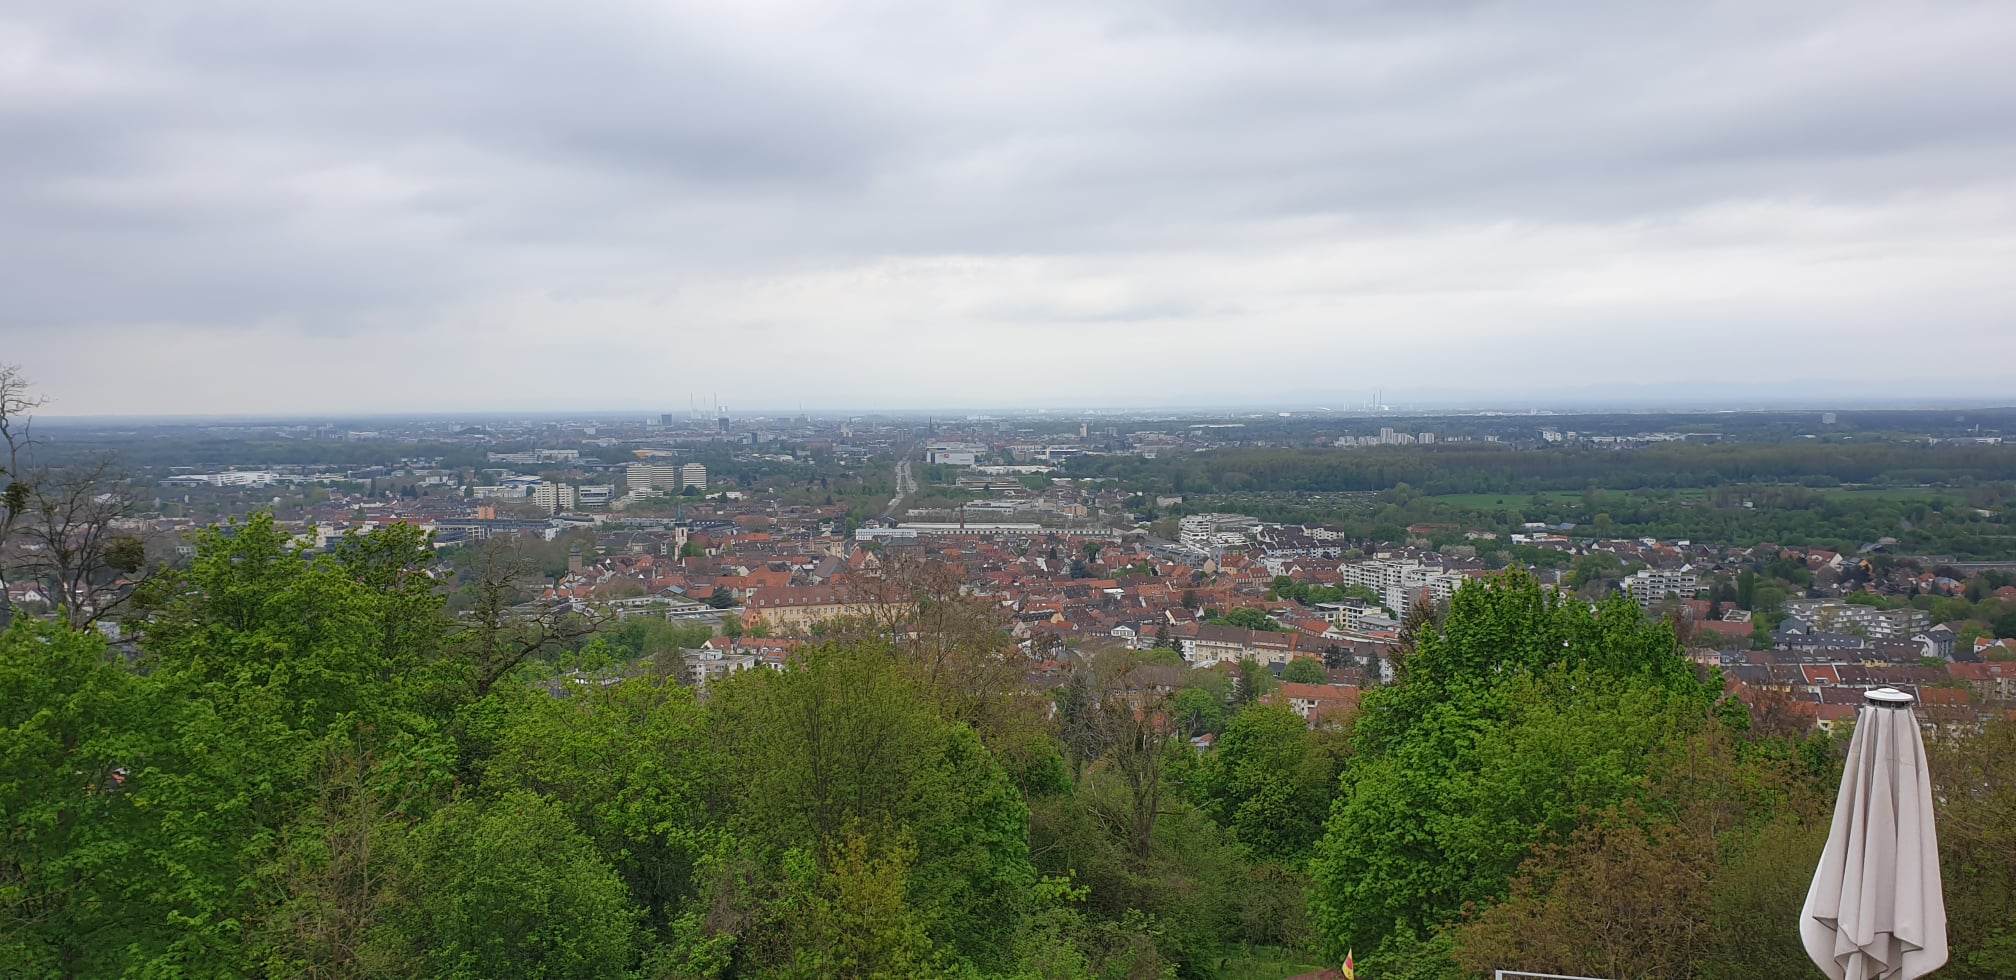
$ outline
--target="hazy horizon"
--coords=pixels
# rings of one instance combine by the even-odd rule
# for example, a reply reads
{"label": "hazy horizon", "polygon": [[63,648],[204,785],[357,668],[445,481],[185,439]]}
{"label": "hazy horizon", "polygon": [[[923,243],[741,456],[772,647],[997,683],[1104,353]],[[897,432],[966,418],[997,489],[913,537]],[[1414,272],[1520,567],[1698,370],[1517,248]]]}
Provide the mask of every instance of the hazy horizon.
{"label": "hazy horizon", "polygon": [[2016,130],[2007,125],[2016,5],[1874,3],[1640,5],[1053,3],[695,6],[363,3],[303,8],[200,1],[140,7],[99,2],[0,6],[0,246],[11,280],[0,306],[0,362],[19,363],[62,415],[405,415],[497,411],[682,411],[689,397],[729,404],[921,411],[944,405],[1361,405],[1376,388],[1415,404],[1672,403],[1968,403],[1999,398],[2016,351]]}
{"label": "hazy horizon", "polygon": [[[1331,407],[1297,403],[1122,405],[943,405],[916,407],[858,406],[760,406],[724,410],[734,423],[754,419],[783,420],[801,416],[823,419],[850,417],[932,418],[953,424],[968,418],[1028,418],[1048,415],[1060,420],[1109,416],[1166,416],[1211,418],[1295,416],[1331,416],[1341,419],[1366,419],[1481,415],[1518,416],[1753,414],[1854,412],[2016,411],[2016,399],[1978,398],[1815,401],[1801,399],[1676,402],[1640,401],[1424,403],[1392,405]],[[236,423],[454,419],[652,420],[666,413],[683,422],[691,420],[712,424],[712,406],[694,416],[688,409],[639,405],[542,409],[484,408],[453,410],[298,412],[38,414],[35,424],[63,426],[118,422],[169,424],[212,421]]]}

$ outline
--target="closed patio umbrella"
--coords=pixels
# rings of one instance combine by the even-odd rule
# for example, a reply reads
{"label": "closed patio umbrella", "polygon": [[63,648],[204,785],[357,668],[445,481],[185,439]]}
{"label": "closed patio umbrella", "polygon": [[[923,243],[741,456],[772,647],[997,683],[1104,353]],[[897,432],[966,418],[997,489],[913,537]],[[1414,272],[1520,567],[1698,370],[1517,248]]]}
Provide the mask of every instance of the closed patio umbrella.
{"label": "closed patio umbrella", "polygon": [[1909,694],[1885,688],[1869,692],[1858,714],[1829,836],[1800,917],[1801,937],[1809,956],[1832,980],[1915,980],[1947,962],[1946,925],[1926,755]]}

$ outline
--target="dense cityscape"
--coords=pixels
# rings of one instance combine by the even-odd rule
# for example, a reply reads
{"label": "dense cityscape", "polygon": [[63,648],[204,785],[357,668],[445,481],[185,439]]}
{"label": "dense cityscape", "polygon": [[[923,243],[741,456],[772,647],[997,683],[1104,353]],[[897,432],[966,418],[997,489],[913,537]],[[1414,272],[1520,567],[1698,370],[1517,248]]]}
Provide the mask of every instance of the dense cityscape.
{"label": "dense cityscape", "polygon": [[[465,582],[476,554],[508,544],[542,561],[526,602],[592,618],[704,625],[718,638],[684,653],[686,682],[784,661],[784,654],[823,621],[862,614],[885,556],[949,572],[961,593],[996,608],[1041,687],[1085,648],[1171,649],[1196,669],[1251,659],[1278,675],[1297,659],[1323,663],[1325,690],[1291,689],[1328,710],[1354,703],[1360,685],[1392,680],[1391,650],[1409,616],[1445,605],[1461,585],[1515,566],[1588,601],[1623,594],[1651,616],[1675,621],[1696,661],[1719,668],[1746,704],[1784,695],[1781,709],[1822,730],[1851,713],[1857,688],[1930,686],[1950,724],[1974,725],[2011,707],[1999,660],[2016,650],[2016,536],[2006,519],[2016,459],[2001,440],[2016,411],[1685,415],[1681,416],[1491,414],[1404,418],[1327,412],[1070,416],[734,416],[714,411],[626,417],[187,423],[111,428],[46,423],[47,455],[142,460],[89,515],[160,563],[188,559],[200,529],[266,512],[308,554],[394,524],[426,534],[441,582]],[[119,633],[120,609],[134,584],[37,560],[32,517],[10,557],[9,606]],[[1668,471],[1638,488],[1640,461],[1656,455]],[[1500,469],[1568,467],[1560,475],[1504,476]],[[1759,469],[1752,450],[1780,446]],[[1389,487],[1362,474],[1394,471]],[[1305,475],[1296,466],[1346,469]]]}
{"label": "dense cityscape", "polygon": [[[353,726],[420,695],[463,705],[405,737],[446,738],[485,793],[533,792],[582,835],[577,862],[611,861],[614,906],[577,908],[615,933],[581,936],[584,976],[644,959],[658,976],[776,971],[780,941],[832,974],[857,954],[896,974],[1008,969],[1016,975],[1264,975],[1352,951],[1378,969],[1477,969],[1508,955],[1555,966],[1593,963],[1573,923],[1590,868],[1547,863],[1625,845],[1583,837],[1586,807],[1651,806],[1701,775],[1577,776],[1622,743],[1656,755],[1676,739],[1718,759],[1721,804],[1750,814],[1719,830],[1681,809],[1647,832],[1711,834],[1701,911],[1714,939],[1648,942],[1636,923],[1600,963],[1620,975],[1676,975],[1714,961],[1753,977],[1796,968],[1796,948],[1760,953],[1788,922],[1733,922],[1723,904],[1761,901],[1763,866],[1812,846],[1829,766],[1869,690],[1908,691],[1931,744],[2000,772],[2016,720],[2016,456],[2011,409],[1646,414],[1299,412],[776,414],[155,421],[32,420],[38,395],[16,369],[5,384],[13,459],[3,571],[16,655],[80,630],[74,669],[312,698],[298,710],[340,713],[293,751],[311,773],[299,826],[319,859],[257,849],[287,895],[263,928],[389,930],[368,909],[434,899],[377,892],[339,850],[403,822],[398,803],[369,789],[380,740]],[[1600,658],[1637,648],[1656,677],[1655,732],[1604,719],[1630,702],[1628,686],[1549,722],[1485,708],[1511,740],[1486,758],[1442,760],[1492,785],[1533,764],[1550,774],[1516,790],[1476,883],[1407,888],[1362,879],[1358,861],[1446,861],[1478,831],[1445,828],[1396,850],[1379,836],[1470,798],[1454,786],[1382,813],[1368,710],[1391,727],[1439,654],[1518,663],[1504,646],[1559,632],[1568,654]],[[992,775],[1028,828],[999,860],[1020,868],[1009,922],[938,932],[913,892],[947,855],[921,849],[940,815],[845,800],[944,751],[916,743],[905,760],[846,744],[930,727],[908,710],[977,735]],[[769,835],[835,834],[833,916],[874,916],[873,950],[766,932],[767,898],[740,927],[692,912],[759,868],[716,864]],[[374,955],[483,974],[522,957],[560,955],[530,933],[464,949],[454,964],[428,958],[511,921],[498,921],[337,949],[312,935],[212,936],[198,960],[235,948],[283,972],[326,957],[372,973]],[[419,686],[370,705],[323,706],[288,675],[342,648],[296,631],[361,601],[401,640],[347,687]],[[48,851],[49,866],[17,862],[10,948],[26,962],[128,964],[149,948],[89,952],[41,929],[92,934],[111,897],[52,916],[33,882],[70,855]],[[160,780],[191,789],[167,758],[91,741],[107,705],[71,717],[72,752],[100,752],[113,800]],[[1508,938],[1495,914],[1556,918],[1561,934]],[[16,675],[9,703],[34,704],[32,688],[94,681]],[[1973,910],[1986,935],[2006,934],[2005,896]],[[716,796],[735,780],[783,780],[738,805]],[[830,831],[739,809],[758,799],[795,811]],[[810,753],[852,775],[796,770],[776,753]],[[890,841],[860,836],[869,815],[911,823]],[[1443,918],[1512,883],[1494,914]],[[467,712],[494,701],[504,729],[469,730]],[[794,711],[830,711],[834,734],[795,726]],[[355,583],[325,594],[294,594],[321,573]],[[481,850],[425,860],[545,861]],[[259,670],[217,661],[213,650],[243,648]],[[2007,830],[1942,838],[1972,851]],[[2002,889],[2009,879],[1986,869],[1966,889]],[[896,875],[912,897],[870,899]],[[151,953],[173,963],[192,930]],[[41,715],[10,720],[17,734],[46,727]]]}

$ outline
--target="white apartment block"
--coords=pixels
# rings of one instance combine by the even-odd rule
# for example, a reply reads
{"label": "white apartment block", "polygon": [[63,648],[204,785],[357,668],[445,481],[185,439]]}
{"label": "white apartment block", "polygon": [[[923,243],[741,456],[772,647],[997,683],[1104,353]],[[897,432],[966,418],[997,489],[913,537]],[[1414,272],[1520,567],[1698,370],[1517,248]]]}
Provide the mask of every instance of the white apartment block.
{"label": "white apartment block", "polygon": [[1248,543],[1247,534],[1260,523],[1254,518],[1243,515],[1222,513],[1208,513],[1183,517],[1179,521],[1179,539],[1183,545],[1201,551],[1210,552],[1229,547],[1239,547]]}
{"label": "white apartment block", "polygon": [[680,467],[680,485],[682,489],[687,486],[691,486],[703,491],[708,487],[708,473],[704,464],[695,462],[685,464]]}
{"label": "white apartment block", "polygon": [[1445,604],[1468,578],[1460,573],[1410,560],[1373,559],[1340,565],[1341,584],[1364,586],[1379,595],[1382,604],[1403,619],[1415,605],[1424,599]]}
{"label": "white apartment block", "polygon": [[1787,601],[1782,608],[1786,614],[1809,622],[1817,629],[1829,632],[1856,632],[1873,639],[1892,639],[1907,638],[1931,625],[1930,613],[1914,608],[1887,609],[1830,599],[1822,600],[1796,599]]}
{"label": "white apartment block", "polygon": [[1315,608],[1323,620],[1342,631],[1360,633],[1383,626],[1387,621],[1382,606],[1355,599],[1347,599],[1339,602],[1319,603]]}
{"label": "white apartment block", "polygon": [[165,485],[178,486],[253,487],[268,487],[279,480],[278,473],[270,471],[228,471],[218,473],[181,475],[168,477],[162,481]]}
{"label": "white apartment block", "polygon": [[1670,599],[1683,601],[1695,598],[1699,585],[1698,576],[1691,570],[1656,570],[1647,568],[1641,570],[1625,579],[1623,583],[1624,589],[1640,607],[1649,608]]}
{"label": "white apartment block", "polygon": [[553,482],[543,481],[535,486],[531,495],[534,502],[549,513],[557,513],[574,509],[577,505],[575,488],[571,485]]}
{"label": "white apartment block", "polygon": [[643,490],[676,491],[679,486],[679,465],[664,463],[634,463],[625,468],[625,483],[631,491]]}
{"label": "white apartment block", "polygon": [[531,464],[550,462],[573,462],[579,460],[580,455],[578,450],[566,449],[540,449],[526,452],[488,452],[488,461],[496,463]]}
{"label": "white apartment block", "polygon": [[471,496],[477,500],[496,499],[524,499],[529,495],[530,485],[513,483],[515,484],[471,486]]}

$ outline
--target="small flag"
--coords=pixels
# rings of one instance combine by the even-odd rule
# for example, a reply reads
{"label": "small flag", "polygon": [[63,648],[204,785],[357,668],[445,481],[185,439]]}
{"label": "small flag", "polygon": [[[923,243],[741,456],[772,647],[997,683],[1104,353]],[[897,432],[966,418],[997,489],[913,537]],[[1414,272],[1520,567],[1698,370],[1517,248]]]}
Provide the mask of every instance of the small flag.
{"label": "small flag", "polygon": [[1344,980],[1356,980],[1355,967],[1354,959],[1351,951],[1347,951],[1347,955],[1342,965],[1342,971]]}

